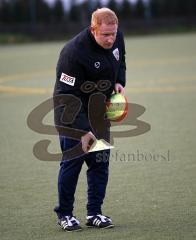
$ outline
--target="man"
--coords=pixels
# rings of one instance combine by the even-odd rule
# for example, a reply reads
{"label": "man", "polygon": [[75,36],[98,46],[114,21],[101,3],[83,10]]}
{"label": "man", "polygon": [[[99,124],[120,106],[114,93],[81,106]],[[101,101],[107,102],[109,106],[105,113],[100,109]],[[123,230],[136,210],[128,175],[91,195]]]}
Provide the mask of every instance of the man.
{"label": "man", "polygon": [[[84,162],[87,164],[88,199],[87,208],[87,221],[86,225],[89,227],[108,228],[113,227],[112,220],[108,217],[103,215],[101,208],[105,195],[108,178],[109,156],[109,150],[99,151],[103,154],[98,157],[97,152],[88,152],[93,141],[97,138],[103,138],[109,142],[109,125],[106,118],[100,132],[99,127],[92,124],[93,120],[92,113],[99,113],[102,108],[98,109],[99,103],[96,99],[104,99],[98,97],[104,95],[106,100],[110,97],[113,91],[124,94],[126,64],[125,66],[125,51],[124,42],[122,34],[118,29],[118,20],[114,12],[107,8],[102,8],[93,12],[90,27],[84,30],[66,44],[62,50],[58,61],[56,82],[54,92],[55,114],[55,124],[58,130],[62,127],[69,127],[81,133],[79,141],[59,131],[61,148],[63,153],[58,180],[59,205],[53,210],[57,213],[58,219],[58,223],[65,231],[76,231],[81,230],[80,222],[73,215],[74,196],[80,171]],[[66,153],[71,149],[77,146],[80,146],[83,154],[76,154],[70,158]],[[100,161],[100,156],[104,157]]]}

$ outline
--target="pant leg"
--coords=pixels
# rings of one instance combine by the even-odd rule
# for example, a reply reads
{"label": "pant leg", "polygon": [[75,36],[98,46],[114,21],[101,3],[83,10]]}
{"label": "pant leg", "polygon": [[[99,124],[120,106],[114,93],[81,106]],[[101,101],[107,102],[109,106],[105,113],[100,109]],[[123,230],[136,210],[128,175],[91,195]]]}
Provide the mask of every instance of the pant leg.
{"label": "pant leg", "polygon": [[[84,161],[83,157],[80,157],[73,160],[68,161],[64,159],[63,158],[60,164],[60,167],[58,179],[58,194],[59,204],[54,210],[57,214],[59,218],[66,215],[72,215],[73,210],[74,206],[74,196],[77,184],[80,171],[81,171],[82,165]],[[60,136],[60,143],[62,151],[62,152],[67,150],[79,143],[77,141],[73,140]]]}
{"label": "pant leg", "polygon": [[87,160],[86,158],[86,162],[88,167],[87,173],[88,193],[87,214],[88,216],[102,213],[101,208],[105,196],[107,184],[108,183],[109,163],[110,150],[105,150],[105,151],[101,151],[92,153],[89,154]]}

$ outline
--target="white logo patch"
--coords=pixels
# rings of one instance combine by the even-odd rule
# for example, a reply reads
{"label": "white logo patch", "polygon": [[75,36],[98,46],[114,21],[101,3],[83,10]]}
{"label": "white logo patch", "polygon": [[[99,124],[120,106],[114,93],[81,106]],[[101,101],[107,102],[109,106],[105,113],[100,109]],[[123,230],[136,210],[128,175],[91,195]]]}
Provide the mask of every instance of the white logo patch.
{"label": "white logo patch", "polygon": [[117,48],[113,50],[113,54],[117,61],[119,61],[119,52],[118,48]]}
{"label": "white logo patch", "polygon": [[99,68],[100,66],[100,62],[95,62],[94,64],[95,68]]}
{"label": "white logo patch", "polygon": [[60,81],[65,83],[66,84],[71,85],[69,86],[74,86],[75,82],[75,77],[72,77],[64,73],[62,73],[61,76]]}

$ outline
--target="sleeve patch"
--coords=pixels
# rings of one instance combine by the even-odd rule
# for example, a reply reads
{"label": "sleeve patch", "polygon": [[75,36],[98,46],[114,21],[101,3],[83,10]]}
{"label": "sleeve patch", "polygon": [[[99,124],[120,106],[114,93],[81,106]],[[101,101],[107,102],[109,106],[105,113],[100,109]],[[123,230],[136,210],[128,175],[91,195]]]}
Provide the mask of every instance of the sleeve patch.
{"label": "sleeve patch", "polygon": [[72,77],[64,73],[62,73],[61,76],[60,81],[68,85],[73,86],[75,85],[75,77]]}

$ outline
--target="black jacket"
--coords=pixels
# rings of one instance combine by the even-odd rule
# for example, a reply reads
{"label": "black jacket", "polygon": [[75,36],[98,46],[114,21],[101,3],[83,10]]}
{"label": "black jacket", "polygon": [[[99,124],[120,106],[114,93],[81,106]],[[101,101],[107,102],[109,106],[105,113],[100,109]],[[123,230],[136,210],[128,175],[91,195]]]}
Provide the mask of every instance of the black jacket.
{"label": "black jacket", "polygon": [[[67,126],[78,129],[82,129],[86,131],[93,131],[88,119],[89,97],[98,92],[103,93],[107,99],[110,97],[114,89],[115,83],[119,83],[123,86],[125,86],[125,73],[126,69],[125,58],[125,50],[124,41],[122,33],[118,30],[116,40],[112,48],[107,50],[97,44],[88,27],[66,44],[61,51],[57,65],[56,72],[56,82],[54,90],[54,101],[55,125],[62,126]],[[64,100],[55,99],[59,95],[68,97]],[[80,108],[76,107],[80,100]],[[68,106],[65,108],[64,104]],[[71,119],[69,115],[69,114],[71,114]]]}

